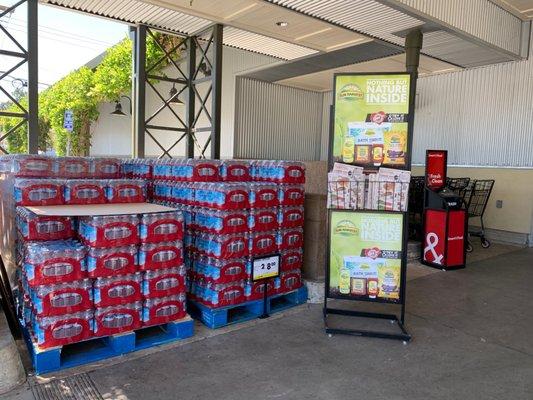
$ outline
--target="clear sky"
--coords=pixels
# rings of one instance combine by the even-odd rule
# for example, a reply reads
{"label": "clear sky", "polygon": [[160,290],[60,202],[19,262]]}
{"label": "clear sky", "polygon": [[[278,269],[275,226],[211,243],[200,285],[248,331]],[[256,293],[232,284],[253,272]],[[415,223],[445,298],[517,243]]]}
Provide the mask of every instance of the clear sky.
{"label": "clear sky", "polygon": [[[45,88],[86,63],[103,52],[109,47],[126,37],[128,33],[128,25],[86,14],[39,4],[39,74],[40,90]],[[2,23],[14,37],[26,47],[26,6],[18,8],[16,12],[3,18]],[[10,50],[18,50],[0,30],[0,48]],[[0,71],[4,71],[12,66],[14,61],[4,56],[0,56]],[[21,68],[11,74],[12,76],[27,79],[27,72],[26,68]],[[0,5],[8,6],[15,2],[6,0],[0,0]],[[3,85],[7,90],[12,89],[12,85]],[[6,101],[5,96],[1,95],[0,101]]]}

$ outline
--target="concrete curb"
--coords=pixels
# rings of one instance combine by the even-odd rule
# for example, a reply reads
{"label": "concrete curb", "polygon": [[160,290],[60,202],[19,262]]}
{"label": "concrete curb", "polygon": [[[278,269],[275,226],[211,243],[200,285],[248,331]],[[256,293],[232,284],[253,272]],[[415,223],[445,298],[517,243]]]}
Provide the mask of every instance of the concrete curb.
{"label": "concrete curb", "polygon": [[0,309],[0,391],[0,395],[4,394],[14,389],[26,381],[26,376],[15,342],[13,338],[4,314]]}

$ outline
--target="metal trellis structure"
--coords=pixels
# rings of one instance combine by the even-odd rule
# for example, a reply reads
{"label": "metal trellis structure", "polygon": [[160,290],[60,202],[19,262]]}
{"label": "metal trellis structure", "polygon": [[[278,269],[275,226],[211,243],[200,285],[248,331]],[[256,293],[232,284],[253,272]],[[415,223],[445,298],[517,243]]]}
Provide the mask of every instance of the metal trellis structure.
{"label": "metal trellis structure", "polygon": [[[172,158],[172,152],[180,143],[184,143],[184,156],[204,158],[209,154],[210,158],[220,158],[221,71],[222,67],[222,25],[217,24],[193,36],[183,37],[155,30],[144,25],[137,26],[133,31],[134,43],[133,91],[135,96],[133,140],[133,157],[144,157],[146,150],[146,137],[150,138],[161,151],[159,158],[167,157]],[[147,39],[151,40],[164,55],[150,65],[146,65]],[[148,93],[154,93],[160,105],[147,116],[146,99]],[[173,85],[167,96],[154,82],[166,82]],[[162,40],[166,36],[175,38],[170,47]],[[165,74],[156,72],[162,63],[166,64]],[[176,103],[185,107],[182,115],[176,108]],[[159,122],[163,116],[167,115],[165,121]],[[164,132],[163,137],[157,132]]]}

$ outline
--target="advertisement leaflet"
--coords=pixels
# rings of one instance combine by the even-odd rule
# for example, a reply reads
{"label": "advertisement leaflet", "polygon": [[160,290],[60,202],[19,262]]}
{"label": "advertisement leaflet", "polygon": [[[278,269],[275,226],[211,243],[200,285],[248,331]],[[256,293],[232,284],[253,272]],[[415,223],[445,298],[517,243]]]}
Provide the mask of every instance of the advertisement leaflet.
{"label": "advertisement leaflet", "polygon": [[348,75],[340,74],[335,77],[335,102],[334,125],[333,161],[364,166],[387,166],[402,167],[406,166],[406,161],[408,145],[408,126],[410,75],[406,74],[370,75]]}

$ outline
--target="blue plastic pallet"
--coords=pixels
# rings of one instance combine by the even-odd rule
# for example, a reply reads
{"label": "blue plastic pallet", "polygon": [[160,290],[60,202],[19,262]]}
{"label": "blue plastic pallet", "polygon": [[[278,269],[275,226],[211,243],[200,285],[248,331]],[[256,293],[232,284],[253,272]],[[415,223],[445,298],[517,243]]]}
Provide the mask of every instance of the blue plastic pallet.
{"label": "blue plastic pallet", "polygon": [[[188,311],[193,317],[202,321],[208,328],[215,329],[229,325],[256,319],[263,313],[263,300],[255,300],[236,305],[218,308],[211,308],[194,301],[188,301]],[[269,314],[279,312],[298,305],[306,303],[308,295],[306,286],[302,287],[291,292],[270,296],[267,300],[267,310]]]}
{"label": "blue plastic pallet", "polygon": [[95,338],[80,342],[48,349],[39,349],[32,341],[27,331],[23,329],[26,342],[28,346],[36,374],[41,374],[82,365],[118,356],[135,351],[191,337],[194,332],[194,322],[189,316],[183,320],[172,322],[166,324],[143,328],[133,331],[106,337]]}

